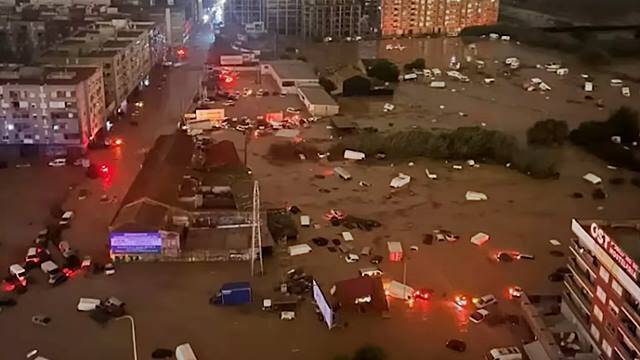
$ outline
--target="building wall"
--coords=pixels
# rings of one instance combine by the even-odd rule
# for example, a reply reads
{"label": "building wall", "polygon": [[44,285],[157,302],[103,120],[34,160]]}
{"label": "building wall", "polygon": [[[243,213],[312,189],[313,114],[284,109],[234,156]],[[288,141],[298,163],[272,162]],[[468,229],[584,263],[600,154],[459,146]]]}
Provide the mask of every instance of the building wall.
{"label": "building wall", "polygon": [[335,39],[339,39],[345,37],[354,37],[362,35],[362,24],[365,24],[362,13],[362,7],[359,1],[355,0],[306,0],[303,2],[302,15],[302,36],[305,38],[322,39],[329,36]]}
{"label": "building wall", "polygon": [[[66,145],[84,148],[93,135],[104,125],[104,118],[105,114],[102,75],[97,67],[91,77],[73,84],[65,85],[55,85],[47,84],[47,79],[43,80],[42,85],[20,84],[18,79],[0,85],[0,144]],[[69,72],[73,72],[73,68],[69,68]]]}
{"label": "building wall", "polygon": [[302,11],[302,0],[266,0],[266,18],[265,25],[268,31],[283,35],[299,35],[302,30],[301,9]]}
{"label": "building wall", "polygon": [[602,245],[586,230],[574,221],[572,225],[572,229],[578,238],[572,241],[570,248],[571,254],[569,260],[568,267],[571,272],[565,279],[565,291],[566,309],[572,313],[579,323],[590,335],[605,359],[629,359],[634,358],[631,354],[640,354],[640,286],[619,264],[619,260],[614,259],[610,249],[617,247],[613,238],[609,244]]}
{"label": "building wall", "polygon": [[265,22],[265,0],[226,0],[224,6],[224,17],[226,22],[235,22],[243,25],[246,24],[251,24],[257,22]]}
{"label": "building wall", "polygon": [[383,36],[391,36],[433,34],[457,35],[465,27],[479,25],[495,24],[498,18],[499,0],[382,0],[381,29]]}

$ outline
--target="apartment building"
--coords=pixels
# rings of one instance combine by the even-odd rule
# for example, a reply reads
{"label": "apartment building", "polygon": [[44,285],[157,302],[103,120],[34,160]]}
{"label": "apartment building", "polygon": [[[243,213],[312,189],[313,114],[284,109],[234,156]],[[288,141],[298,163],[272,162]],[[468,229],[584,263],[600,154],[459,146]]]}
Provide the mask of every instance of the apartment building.
{"label": "apartment building", "polygon": [[105,99],[107,103],[106,107],[109,114],[116,110],[126,107],[126,99],[136,87],[140,86],[147,77],[152,67],[149,33],[147,30],[123,30],[106,26],[97,26],[92,29],[80,32],[58,44],[55,48],[43,54],[40,61],[46,64],[68,65],[91,65],[100,67],[103,71]]}
{"label": "apartment building", "polygon": [[[123,71],[120,65],[122,55],[119,51],[113,50],[85,50],[81,51],[66,49],[60,49],[46,51],[40,58],[40,62],[44,64],[63,66],[67,65],[78,66],[98,67],[102,70],[104,84],[103,89],[104,93],[106,114],[110,114],[114,112],[119,104],[126,98],[127,94],[122,91],[122,87],[117,86],[116,79],[119,78],[119,73]],[[119,88],[121,92],[118,92]]]}
{"label": "apartment building", "polygon": [[303,0],[302,7],[302,25],[301,34],[304,38],[319,39],[330,37],[337,39],[348,37],[352,37],[361,36],[363,27],[367,23],[363,17],[362,5],[359,0]]}
{"label": "apartment building", "polygon": [[102,128],[105,122],[105,107],[102,74],[99,67],[53,67],[49,66],[39,67],[13,66],[11,67],[0,67],[0,144],[27,146],[47,152],[62,148],[71,153],[82,153],[95,134]]}
{"label": "apartment building", "polygon": [[570,243],[570,254],[567,266],[570,272],[564,279],[564,290],[562,298],[562,312],[578,326],[583,336],[587,337],[603,359],[637,359],[640,352],[640,265],[640,220],[627,221],[580,220],[572,219],[571,229],[576,238]]}
{"label": "apartment building", "polygon": [[455,36],[464,28],[469,26],[495,24],[497,22],[499,7],[499,0],[382,0],[381,21],[382,36],[418,35],[427,34],[443,34]]}

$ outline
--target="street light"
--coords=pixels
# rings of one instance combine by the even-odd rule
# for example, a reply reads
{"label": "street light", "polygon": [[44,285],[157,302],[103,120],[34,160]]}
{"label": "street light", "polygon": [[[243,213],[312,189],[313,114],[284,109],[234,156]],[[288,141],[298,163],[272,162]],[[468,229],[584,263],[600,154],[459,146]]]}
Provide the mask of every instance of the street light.
{"label": "street light", "polygon": [[138,360],[137,351],[137,347],[135,331],[135,326],[134,319],[132,316],[128,315],[124,315],[115,319],[116,320],[126,319],[130,320],[131,326],[132,336],[133,356],[134,360]]}

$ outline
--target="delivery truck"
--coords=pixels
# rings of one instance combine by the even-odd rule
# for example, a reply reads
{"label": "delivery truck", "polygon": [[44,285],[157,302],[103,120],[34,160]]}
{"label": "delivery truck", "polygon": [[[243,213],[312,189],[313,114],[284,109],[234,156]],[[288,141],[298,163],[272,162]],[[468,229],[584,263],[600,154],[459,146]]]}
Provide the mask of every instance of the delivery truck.
{"label": "delivery truck", "polygon": [[251,303],[252,298],[251,289],[249,282],[235,282],[233,283],[225,283],[220,289],[216,295],[209,300],[212,305],[238,305],[247,304]]}

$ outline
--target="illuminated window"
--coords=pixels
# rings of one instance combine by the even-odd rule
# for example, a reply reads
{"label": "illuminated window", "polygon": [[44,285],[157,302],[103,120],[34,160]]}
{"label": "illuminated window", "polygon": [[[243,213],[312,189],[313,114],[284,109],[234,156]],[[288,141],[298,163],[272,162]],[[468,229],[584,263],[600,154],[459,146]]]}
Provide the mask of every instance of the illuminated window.
{"label": "illuminated window", "polygon": [[602,321],[603,317],[603,313],[601,309],[596,305],[594,305],[593,312],[593,313],[598,320],[601,321]]}
{"label": "illuminated window", "polygon": [[598,341],[600,336],[600,332],[594,324],[591,324],[590,331],[591,334],[595,340],[596,341]]}
{"label": "illuminated window", "polygon": [[608,283],[610,275],[608,271],[603,267],[601,266],[599,270],[599,274],[602,279],[603,279],[605,283]]}
{"label": "illuminated window", "polygon": [[612,348],[609,344],[605,339],[603,339],[602,344],[602,348],[605,353],[610,357],[612,356]]}
{"label": "illuminated window", "polygon": [[612,279],[611,285],[614,292],[620,296],[622,296],[623,289],[622,288],[620,284],[614,279]]}

